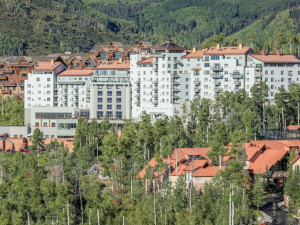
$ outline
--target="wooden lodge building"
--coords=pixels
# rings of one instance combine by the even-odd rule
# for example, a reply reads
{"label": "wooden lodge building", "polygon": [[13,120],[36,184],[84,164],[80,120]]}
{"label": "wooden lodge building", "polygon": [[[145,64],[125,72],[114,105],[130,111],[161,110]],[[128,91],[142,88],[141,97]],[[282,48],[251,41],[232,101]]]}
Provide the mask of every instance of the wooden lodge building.
{"label": "wooden lodge building", "polygon": [[131,55],[139,53],[146,54],[151,53],[152,46],[150,43],[141,41],[135,46],[123,45],[122,43],[113,41],[106,45],[96,45],[91,49],[90,53],[78,53],[66,52],[62,54],[51,54],[47,56],[37,56],[33,57],[29,56],[11,57],[0,57],[0,91],[1,95],[4,99],[11,96],[16,95],[23,100],[24,96],[24,80],[28,80],[28,74],[34,69],[38,62],[48,62],[53,60],[61,62],[70,68],[84,68],[86,67],[95,68],[103,62],[114,60],[125,61],[129,60]]}

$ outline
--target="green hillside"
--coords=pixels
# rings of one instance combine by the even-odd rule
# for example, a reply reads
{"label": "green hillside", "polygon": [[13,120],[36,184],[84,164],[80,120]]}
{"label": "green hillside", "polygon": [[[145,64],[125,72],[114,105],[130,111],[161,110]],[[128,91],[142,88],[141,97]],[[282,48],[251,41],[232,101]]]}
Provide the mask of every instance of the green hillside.
{"label": "green hillside", "polygon": [[[95,43],[107,43],[112,40],[119,41],[128,44],[134,44],[141,40],[149,41],[155,44],[159,44],[170,38],[188,47],[199,46],[208,38],[214,35],[223,34],[227,37],[225,41],[233,40],[233,42],[241,40],[245,43],[251,43],[256,49],[267,48],[274,48],[278,46],[287,51],[286,40],[290,40],[289,35],[295,36],[299,31],[299,0],[256,0],[252,1],[246,0],[220,0],[216,1],[204,0],[91,0],[0,0],[0,55],[37,55],[62,52],[69,50],[76,52],[88,52]],[[255,33],[255,43],[253,35],[248,33]],[[279,35],[278,41],[274,38]]]}
{"label": "green hillside", "polygon": [[255,22],[268,16],[273,17],[278,13],[290,8],[295,8],[300,2],[299,0],[290,0],[286,1],[278,0],[256,0],[252,1],[246,0],[220,0],[216,1],[206,0],[144,0],[140,1],[126,0],[85,0],[85,2],[102,12],[108,15],[134,22],[139,29],[140,34],[143,38],[155,43],[160,43],[167,38],[172,38],[180,43],[190,47],[194,45],[199,45],[207,38],[213,35],[223,33],[228,36],[241,30]]}
{"label": "green hillside", "polygon": [[287,53],[299,54],[300,34],[300,7],[295,7],[295,8],[286,10],[276,15],[271,15],[264,18],[256,21],[251,25],[236,33],[227,37],[224,41],[237,40],[237,42],[241,42],[250,45],[255,49],[264,49],[270,51],[275,51],[277,48]]}
{"label": "green hillside", "polygon": [[128,22],[124,20],[112,18],[88,6],[80,0],[0,0],[0,55],[14,55],[25,54],[30,55],[47,54],[55,52],[62,52],[67,50],[71,50],[77,52],[90,50],[93,45],[98,42],[103,42],[107,43],[111,40],[133,40],[138,39],[136,33],[136,27],[133,22]]}

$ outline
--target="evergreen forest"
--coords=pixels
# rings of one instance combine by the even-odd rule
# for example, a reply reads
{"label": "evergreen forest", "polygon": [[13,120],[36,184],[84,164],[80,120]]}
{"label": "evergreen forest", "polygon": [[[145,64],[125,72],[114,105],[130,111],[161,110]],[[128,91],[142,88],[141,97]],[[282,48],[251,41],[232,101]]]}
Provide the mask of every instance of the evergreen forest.
{"label": "evergreen forest", "polygon": [[242,42],[257,51],[264,49],[270,52],[280,49],[286,53],[299,54],[300,37],[299,0],[256,0],[252,1],[242,0],[229,1],[225,0],[212,1],[208,0],[143,0],[139,1],[131,0],[39,0],[0,0],[0,18],[2,22],[0,26],[0,55],[4,56],[31,55],[44,55],[54,53],[62,53],[66,51],[79,52],[87,52],[97,43],[106,44],[112,41],[120,41],[125,44],[133,45],[142,40],[150,42],[154,45],[158,45],[171,38],[188,48],[197,47],[208,47],[207,43],[215,43],[210,40],[204,44],[207,39],[212,38],[223,44],[234,44]]}
{"label": "evergreen forest", "polygon": [[[298,118],[297,114],[300,92],[300,85],[293,85],[289,91],[282,89],[276,94],[274,104],[267,100],[268,90],[263,82],[252,87],[250,96],[243,91],[237,93],[227,92],[220,94],[214,103],[207,99],[198,99],[183,108],[184,116],[178,117],[158,119],[152,125],[149,115],[143,114],[141,122],[126,121],[120,135],[106,117],[99,125],[96,120],[89,121],[80,119],[74,140],[74,152],[69,153],[67,148],[55,141],[46,146],[44,143],[43,134],[38,128],[34,130],[31,149],[37,149],[26,154],[20,152],[13,154],[0,154],[0,224],[102,224],[208,224],[217,225],[226,224],[233,217],[233,224],[257,224],[258,210],[266,196],[275,192],[266,174],[253,178],[243,168],[246,158],[242,143],[257,139],[263,139],[259,131],[264,128],[280,129],[290,124],[297,124]],[[175,147],[212,147],[208,154],[213,164],[217,165],[219,156],[232,155],[225,170],[218,173],[211,184],[206,186],[204,192],[197,192],[192,185],[187,185],[183,176],[173,187],[166,178],[160,191],[152,187],[152,191],[145,188],[144,180],[137,176],[153,156],[158,162],[157,166],[147,169],[146,178],[152,178],[154,171],[160,171],[169,167],[159,159],[169,156]],[[288,174],[284,191],[290,198],[288,224],[294,224],[290,217],[300,205],[300,174],[290,168]],[[97,176],[87,175],[89,169],[97,162],[104,168],[103,176],[110,179],[100,181]],[[229,142],[233,143],[230,152],[222,147]],[[46,150],[44,155],[36,154],[42,149]],[[293,151],[290,160],[295,157]],[[277,217],[274,210],[274,222]],[[231,212],[234,207],[234,218]],[[5,103],[5,107],[11,106]]]}

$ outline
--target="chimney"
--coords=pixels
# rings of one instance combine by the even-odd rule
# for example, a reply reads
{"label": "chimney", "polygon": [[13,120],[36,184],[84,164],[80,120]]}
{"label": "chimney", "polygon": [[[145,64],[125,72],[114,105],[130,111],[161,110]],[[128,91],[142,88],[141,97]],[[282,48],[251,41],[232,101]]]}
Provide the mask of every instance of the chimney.
{"label": "chimney", "polygon": [[238,47],[240,48],[238,49],[242,49],[243,48],[243,44],[241,42]]}
{"label": "chimney", "polygon": [[193,53],[196,53],[196,49],[197,51],[196,47],[193,47]]}
{"label": "chimney", "polygon": [[221,49],[220,48],[220,44],[218,42],[217,46],[217,50]]}
{"label": "chimney", "polygon": [[52,63],[50,64],[54,64],[55,62],[53,58],[50,62]]}
{"label": "chimney", "polygon": [[263,49],[261,52],[261,55],[266,56],[266,53]]}
{"label": "chimney", "polygon": [[281,56],[281,52],[282,51],[278,50],[276,51],[276,55]]}
{"label": "chimney", "polygon": [[122,63],[123,59],[121,58],[119,58],[119,63]]}

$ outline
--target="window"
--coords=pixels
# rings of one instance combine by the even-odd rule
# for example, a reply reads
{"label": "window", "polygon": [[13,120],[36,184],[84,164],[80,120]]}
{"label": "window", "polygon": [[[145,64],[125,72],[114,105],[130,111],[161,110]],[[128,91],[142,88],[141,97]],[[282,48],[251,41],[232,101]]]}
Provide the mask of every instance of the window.
{"label": "window", "polygon": [[112,109],[112,105],[110,104],[108,104],[107,107],[107,109],[111,110]]}
{"label": "window", "polygon": [[117,96],[121,96],[122,91],[121,93],[121,91],[117,91]]}
{"label": "window", "polygon": [[122,102],[121,98],[117,98],[116,101],[117,103],[121,103]]}
{"label": "window", "polygon": [[268,75],[268,71],[265,71],[265,75]]}
{"label": "window", "polygon": [[102,109],[102,104],[98,104],[98,109]]}
{"label": "window", "polygon": [[43,127],[47,127],[47,122],[44,122],[43,125]]}
{"label": "window", "polygon": [[225,82],[228,82],[228,78],[225,78]]}
{"label": "window", "polygon": [[117,120],[121,120],[122,118],[122,112],[118,111],[116,113],[116,118]]}
{"label": "window", "polygon": [[274,71],[272,69],[271,74],[272,75],[274,75]]}
{"label": "window", "polygon": [[40,78],[36,78],[36,81],[40,81]]}
{"label": "window", "polygon": [[123,53],[120,52],[115,52],[114,55],[115,60],[116,59],[120,59],[121,58],[121,54]]}
{"label": "window", "polygon": [[106,116],[108,119],[112,119],[113,115],[113,112],[112,111],[108,111],[106,112]]}
{"label": "window", "polygon": [[284,75],[284,71],[281,71],[281,75]]}
{"label": "window", "polygon": [[107,96],[112,96],[112,91],[107,91]]}
{"label": "window", "polygon": [[103,111],[97,111],[97,119],[103,119]]}
{"label": "window", "polygon": [[51,78],[47,78],[47,81],[51,81]]}
{"label": "window", "polygon": [[98,102],[101,103],[102,103],[102,98],[98,98]]}
{"label": "window", "polygon": [[191,181],[191,173],[185,173],[185,181]]}
{"label": "window", "polygon": [[116,107],[117,110],[121,110],[121,105],[119,104],[117,104]]}
{"label": "window", "polygon": [[47,84],[47,88],[50,88],[50,84]]}
{"label": "window", "polygon": [[107,53],[105,52],[101,52],[100,54],[100,58],[101,60],[105,60],[107,56]]}
{"label": "window", "polygon": [[98,91],[98,96],[102,96],[103,92],[102,91]]}
{"label": "window", "polygon": [[271,78],[271,82],[274,82],[274,78]]}
{"label": "window", "polygon": [[22,77],[25,78],[27,77],[27,74],[22,74]]}
{"label": "window", "polygon": [[210,64],[209,63],[205,63],[204,66],[205,67],[209,67]]}
{"label": "window", "polygon": [[112,103],[112,98],[107,98],[107,102],[110,103]]}
{"label": "window", "polygon": [[37,121],[35,124],[35,127],[39,127],[39,123]]}
{"label": "window", "polygon": [[51,127],[55,127],[56,125],[57,124],[53,123],[52,122]]}
{"label": "window", "polygon": [[265,78],[265,82],[268,82],[268,78]]}
{"label": "window", "polygon": [[211,56],[211,60],[220,60],[220,57],[218,56]]}

